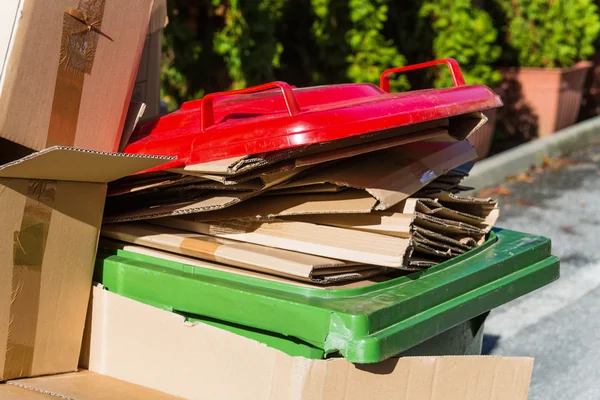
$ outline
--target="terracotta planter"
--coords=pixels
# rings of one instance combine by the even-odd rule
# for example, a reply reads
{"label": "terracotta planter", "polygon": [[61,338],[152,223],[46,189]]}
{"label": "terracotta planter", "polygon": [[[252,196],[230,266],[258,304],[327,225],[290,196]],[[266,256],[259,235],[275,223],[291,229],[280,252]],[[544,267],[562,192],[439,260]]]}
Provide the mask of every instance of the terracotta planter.
{"label": "terracotta planter", "polygon": [[498,111],[497,109],[493,109],[482,112],[489,119],[484,125],[469,136],[468,140],[475,148],[478,154],[478,158],[475,160],[480,160],[487,157],[490,151],[494,136]]}
{"label": "terracotta planter", "polygon": [[[532,68],[511,68],[503,71],[504,77],[500,92],[503,88],[505,93],[500,93],[505,103],[507,112],[513,108],[519,109],[527,108],[531,115],[536,117],[537,133],[540,137],[549,135],[556,131],[572,125],[577,119],[581,103],[583,89],[587,73],[593,64],[588,61],[583,61],[568,68],[558,69]],[[526,105],[520,104],[512,108],[509,101],[519,102],[520,96]],[[521,90],[518,97],[514,91]],[[519,130],[518,125],[514,130]]]}

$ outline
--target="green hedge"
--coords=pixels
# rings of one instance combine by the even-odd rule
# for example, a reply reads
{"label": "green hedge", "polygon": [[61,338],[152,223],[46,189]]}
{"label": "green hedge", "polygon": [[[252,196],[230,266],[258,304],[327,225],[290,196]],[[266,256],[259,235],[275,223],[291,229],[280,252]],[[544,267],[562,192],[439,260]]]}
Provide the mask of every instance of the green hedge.
{"label": "green hedge", "polygon": [[[283,80],[298,86],[351,82],[367,82],[377,84],[380,73],[386,68],[446,57],[456,58],[462,67],[467,83],[482,83],[493,87],[500,79],[499,66],[521,66],[564,67],[595,53],[594,44],[600,30],[598,7],[590,0],[427,0],[419,1],[379,0],[168,0],[169,24],[165,31],[163,46],[162,85],[164,99],[172,109],[187,100],[200,97],[205,93],[249,86],[275,80]],[[396,78],[392,83],[394,90],[447,86],[450,82],[446,71],[442,68],[432,71],[418,71]]]}

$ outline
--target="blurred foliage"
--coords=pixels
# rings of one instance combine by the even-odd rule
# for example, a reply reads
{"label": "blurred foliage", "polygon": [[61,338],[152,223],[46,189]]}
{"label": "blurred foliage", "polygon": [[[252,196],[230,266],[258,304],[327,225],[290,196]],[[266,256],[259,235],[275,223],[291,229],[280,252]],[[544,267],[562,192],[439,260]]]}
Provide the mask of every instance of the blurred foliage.
{"label": "blurred foliage", "polygon": [[[397,67],[405,65],[406,59],[399,51],[393,40],[386,38],[383,33],[384,24],[387,20],[388,6],[389,0],[349,0],[349,14],[351,27],[347,32],[345,37],[350,49],[347,59],[348,63],[347,76],[353,82],[361,82],[378,84],[381,73],[386,69],[392,67]],[[404,75],[391,82],[393,91],[405,90],[409,88],[408,81]]]}
{"label": "blurred foliage", "polygon": [[496,4],[496,12],[492,15],[498,15],[498,11],[503,12],[506,23],[504,30],[506,37],[504,42],[511,47],[519,66],[530,67],[562,68],[570,66],[577,62],[588,58],[595,53],[595,42],[600,32],[600,19],[598,13],[598,7],[593,0],[494,0]]}
{"label": "blurred foliage", "polygon": [[[434,0],[412,1],[384,0],[168,0],[169,22],[163,39],[162,96],[172,110],[184,101],[201,97],[206,93],[244,87],[276,80],[283,80],[298,86],[352,82],[378,83],[380,73],[385,69],[445,57],[456,57],[463,70],[467,83],[482,83],[493,87],[501,77],[494,68],[500,65],[563,67],[588,57],[594,52],[594,42],[600,30],[598,11],[592,0]],[[392,86],[395,91],[450,85],[449,74],[441,67],[435,70],[419,70],[393,79]]]}
{"label": "blurred foliage", "polygon": [[[493,66],[500,56],[501,50],[500,46],[496,44],[498,33],[488,13],[480,9],[473,7],[471,0],[428,0],[423,2],[419,15],[430,22],[435,36],[433,40],[433,50],[434,58],[455,58],[460,66],[467,84],[482,84],[494,87],[500,82],[501,75]],[[435,82],[435,87],[445,87],[452,86],[451,76],[447,68],[439,68]]]}

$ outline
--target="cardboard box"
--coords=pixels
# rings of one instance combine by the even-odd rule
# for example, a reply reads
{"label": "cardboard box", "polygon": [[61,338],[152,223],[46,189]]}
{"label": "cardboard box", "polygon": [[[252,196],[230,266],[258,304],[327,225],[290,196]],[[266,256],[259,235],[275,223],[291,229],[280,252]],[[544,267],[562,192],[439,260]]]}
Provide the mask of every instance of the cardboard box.
{"label": "cardboard box", "polygon": [[39,150],[56,145],[72,146],[101,151],[116,151],[119,143],[150,18],[153,0],[3,0],[0,5],[0,111],[0,136],[31,149]]}
{"label": "cardboard box", "polygon": [[160,115],[160,78],[162,51],[162,30],[167,24],[167,7],[166,0],[155,0],[141,58],[133,92],[132,99],[134,101],[145,104],[144,119],[154,117]]}
{"label": "cardboard box", "polygon": [[135,157],[60,147],[54,147],[1,166],[0,173],[0,380],[70,371],[75,370],[82,338],[86,309],[106,191],[106,182],[159,164],[166,160],[156,157]]}
{"label": "cardboard box", "polygon": [[136,400],[174,400],[180,398],[157,391],[85,370],[76,372],[43,377],[14,380],[0,385],[0,399],[5,400],[49,400],[59,398],[73,400],[100,400],[113,399]]}
{"label": "cardboard box", "polygon": [[143,304],[106,291],[99,285],[93,291],[81,360],[81,365],[92,371],[189,399],[221,399],[334,400],[402,399],[460,400],[471,399],[526,400],[533,363],[531,358],[480,357],[411,357],[388,360],[379,364],[355,365],[341,359],[314,360],[290,356],[254,341],[205,324],[190,324],[179,315]]}

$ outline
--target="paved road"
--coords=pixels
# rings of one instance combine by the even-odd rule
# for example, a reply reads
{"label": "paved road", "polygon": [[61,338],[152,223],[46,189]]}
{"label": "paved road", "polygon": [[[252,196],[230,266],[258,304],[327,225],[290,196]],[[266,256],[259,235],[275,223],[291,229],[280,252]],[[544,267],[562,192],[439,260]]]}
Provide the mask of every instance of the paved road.
{"label": "paved road", "polygon": [[490,316],[486,325],[486,335],[484,347],[489,353],[510,356],[531,356],[536,358],[530,393],[530,400],[568,399],[573,400],[600,400],[600,145],[572,154],[569,158],[577,162],[557,170],[535,174],[533,183],[521,182],[505,185],[513,191],[511,195],[501,198],[501,216],[498,226],[547,236],[553,240],[553,253],[561,258],[561,277],[559,281],[497,309]]}

